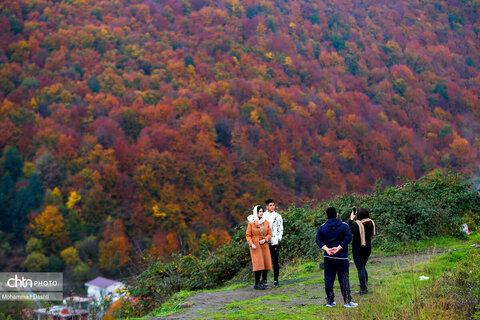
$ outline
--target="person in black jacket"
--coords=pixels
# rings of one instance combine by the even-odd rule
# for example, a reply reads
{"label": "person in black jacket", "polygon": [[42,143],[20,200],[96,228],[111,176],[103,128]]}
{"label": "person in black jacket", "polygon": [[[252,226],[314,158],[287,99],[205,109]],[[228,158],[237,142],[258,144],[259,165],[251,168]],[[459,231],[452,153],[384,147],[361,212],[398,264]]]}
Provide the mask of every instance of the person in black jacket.
{"label": "person in black jacket", "polygon": [[[368,294],[368,273],[366,269],[366,265],[370,255],[372,247],[371,242],[372,235],[375,235],[375,222],[369,218],[369,210],[365,208],[360,208],[357,213],[354,208],[351,213],[349,224],[353,236],[352,247],[352,251],[354,262],[357,268],[360,285],[360,289],[359,294]],[[355,217],[358,219],[354,222]]]}
{"label": "person in black jacket", "polygon": [[336,275],[338,274],[338,278],[340,285],[345,307],[358,307],[357,303],[353,302],[350,293],[349,274],[348,243],[352,240],[352,235],[349,226],[337,218],[337,213],[335,207],[329,207],[326,211],[328,221],[319,227],[316,237],[316,242],[318,246],[324,250],[324,271],[325,289],[327,297],[327,307],[334,307],[336,304],[334,300],[335,297],[333,288]]}

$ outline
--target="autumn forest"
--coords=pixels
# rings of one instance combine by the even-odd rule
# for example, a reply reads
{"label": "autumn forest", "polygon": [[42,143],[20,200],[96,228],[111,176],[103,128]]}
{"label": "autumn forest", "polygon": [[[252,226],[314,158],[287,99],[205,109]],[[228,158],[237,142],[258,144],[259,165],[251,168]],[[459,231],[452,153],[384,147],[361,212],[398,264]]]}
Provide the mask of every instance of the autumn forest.
{"label": "autumn forest", "polygon": [[392,185],[418,178],[437,168],[475,177],[480,166],[480,0],[469,0],[105,0],[1,0],[0,5],[0,235],[0,266],[1,270],[63,271],[79,282],[100,274],[113,277],[129,275],[133,262],[144,254],[168,257],[172,252],[191,253],[214,249],[230,239],[230,228],[243,221],[251,207],[267,198],[275,198],[280,210],[292,203],[313,199],[324,200],[345,192],[370,193],[377,184]]}

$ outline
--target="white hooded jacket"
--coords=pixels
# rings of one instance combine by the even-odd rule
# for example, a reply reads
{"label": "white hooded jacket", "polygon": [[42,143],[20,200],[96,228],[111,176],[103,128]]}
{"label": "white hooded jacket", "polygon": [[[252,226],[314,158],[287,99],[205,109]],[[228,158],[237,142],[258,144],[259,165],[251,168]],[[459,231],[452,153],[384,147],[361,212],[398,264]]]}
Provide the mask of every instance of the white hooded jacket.
{"label": "white hooded jacket", "polygon": [[[272,231],[272,237],[270,240],[270,244],[273,245],[278,245],[282,238],[283,234],[283,221],[282,216],[278,213],[274,211],[274,212],[265,211],[263,215],[263,216],[269,223],[270,227]],[[256,217],[252,214],[247,217],[247,221],[252,223],[255,221]]]}

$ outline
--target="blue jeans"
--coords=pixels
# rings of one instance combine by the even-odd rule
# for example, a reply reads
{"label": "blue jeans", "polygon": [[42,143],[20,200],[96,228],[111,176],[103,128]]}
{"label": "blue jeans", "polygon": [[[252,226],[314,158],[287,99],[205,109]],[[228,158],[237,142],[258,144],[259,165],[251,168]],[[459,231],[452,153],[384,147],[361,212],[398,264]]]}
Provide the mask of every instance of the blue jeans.
{"label": "blue jeans", "polygon": [[349,271],[349,259],[336,259],[324,257],[324,267],[325,289],[327,297],[327,303],[331,304],[335,301],[335,296],[333,288],[335,280],[337,273],[342,295],[345,303],[349,303],[352,299],[350,294]]}

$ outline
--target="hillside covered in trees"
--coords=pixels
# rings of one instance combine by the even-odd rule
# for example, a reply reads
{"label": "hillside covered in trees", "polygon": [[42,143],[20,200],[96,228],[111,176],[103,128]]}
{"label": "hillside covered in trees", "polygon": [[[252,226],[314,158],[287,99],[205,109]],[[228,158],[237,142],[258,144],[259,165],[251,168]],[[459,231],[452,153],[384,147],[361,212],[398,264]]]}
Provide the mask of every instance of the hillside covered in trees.
{"label": "hillside covered in trees", "polygon": [[474,177],[478,173],[480,142],[480,2],[476,0],[418,1],[350,0],[277,0],[131,0],[0,1],[0,178],[1,269],[68,270],[79,282],[98,272],[113,276],[125,274],[133,258],[145,251],[157,257],[175,252],[196,253],[203,249],[214,249],[230,239],[231,226],[244,220],[246,210],[270,196],[282,207],[299,200],[324,199],[347,192],[369,193],[380,179],[384,185],[395,185],[400,178],[415,179],[439,167]]}

